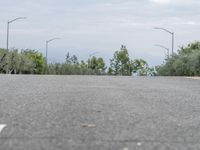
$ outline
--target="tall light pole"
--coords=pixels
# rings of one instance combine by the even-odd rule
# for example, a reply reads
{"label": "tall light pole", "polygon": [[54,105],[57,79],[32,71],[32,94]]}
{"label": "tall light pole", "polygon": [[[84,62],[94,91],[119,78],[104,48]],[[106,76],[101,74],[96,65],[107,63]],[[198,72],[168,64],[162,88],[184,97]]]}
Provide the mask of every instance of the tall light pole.
{"label": "tall light pole", "polygon": [[171,34],[172,38],[172,57],[174,53],[174,32],[172,32],[164,28],[156,27],[153,29],[157,29],[162,30],[170,34]]}
{"label": "tall light pole", "polygon": [[90,58],[96,54],[100,53],[98,52],[93,52],[95,53],[91,53],[89,56],[89,58]]}
{"label": "tall light pole", "polygon": [[154,46],[160,47],[166,50],[167,50],[168,55],[167,55],[169,59],[170,54],[169,53],[169,48],[166,47],[162,45],[158,44],[157,44]]}
{"label": "tall light pole", "polygon": [[60,39],[61,38],[53,38],[51,39],[46,41],[46,68],[47,70],[48,57],[48,46],[49,42],[53,42],[52,41]]}
{"label": "tall light pole", "polygon": [[26,19],[26,17],[19,17],[17,18],[16,18],[12,20],[7,22],[7,39],[6,46],[7,52],[9,49],[9,27],[10,23],[11,23],[18,20],[22,19]]}

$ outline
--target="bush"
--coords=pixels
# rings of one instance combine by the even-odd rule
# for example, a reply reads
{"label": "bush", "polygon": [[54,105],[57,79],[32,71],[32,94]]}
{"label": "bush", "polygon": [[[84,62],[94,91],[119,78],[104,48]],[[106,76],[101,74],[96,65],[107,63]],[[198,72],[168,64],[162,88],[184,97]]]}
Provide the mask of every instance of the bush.
{"label": "bush", "polygon": [[175,54],[172,58],[172,55],[168,60],[167,58],[165,64],[156,67],[157,69],[158,75],[167,76],[200,76],[200,42],[190,43],[187,47],[184,48],[183,46],[178,52],[178,54]]}

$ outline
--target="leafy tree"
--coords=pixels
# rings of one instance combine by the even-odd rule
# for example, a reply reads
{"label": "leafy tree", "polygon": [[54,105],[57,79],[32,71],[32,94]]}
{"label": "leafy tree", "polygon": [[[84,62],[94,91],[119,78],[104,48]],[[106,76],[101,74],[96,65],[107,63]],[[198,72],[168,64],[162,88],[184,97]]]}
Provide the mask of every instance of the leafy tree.
{"label": "leafy tree", "polygon": [[128,49],[127,51],[126,46],[122,45],[121,49],[120,50],[115,52],[113,57],[114,58],[110,59],[110,63],[109,74],[116,75],[125,75],[130,76],[132,73],[132,67],[128,52]]}
{"label": "leafy tree", "polygon": [[8,63],[8,70],[9,72],[7,73],[12,74],[16,74],[18,72],[20,65],[19,67],[20,59],[20,55],[18,54],[18,50],[13,50],[10,52],[9,53],[8,57],[9,55]]}
{"label": "leafy tree", "polygon": [[0,73],[6,73],[7,60],[6,62],[6,60],[8,53],[5,49],[0,49]]}
{"label": "leafy tree", "polygon": [[185,47],[181,47],[177,54],[175,54],[168,59],[166,59],[165,63],[161,65],[156,67],[157,69],[158,75],[171,76],[200,76],[200,42],[195,42],[193,43],[187,45],[189,46]]}
{"label": "leafy tree", "polygon": [[110,66],[108,70],[108,74],[110,75],[114,75],[131,76],[133,72],[139,76],[154,76],[156,75],[156,71],[155,68],[151,68],[149,67],[147,62],[146,61],[142,59],[138,59],[132,60],[131,59],[129,56],[128,51],[125,46],[123,44],[120,50],[115,52],[113,57],[110,61]]}
{"label": "leafy tree", "polygon": [[69,51],[66,56],[66,64],[71,64],[78,65],[78,59],[76,55],[74,55],[70,56]]}
{"label": "leafy tree", "polygon": [[133,72],[137,74],[139,76],[155,76],[156,74],[156,72],[154,68],[150,68],[148,64],[145,60],[141,59],[135,59],[132,64],[133,66]]}
{"label": "leafy tree", "polygon": [[97,69],[101,71],[105,71],[106,67],[105,68],[105,63],[102,57],[99,57],[97,60]]}
{"label": "leafy tree", "polygon": [[[25,69],[24,71],[25,71],[24,73],[41,74],[43,74],[45,70],[45,59],[42,54],[42,53],[39,52],[34,50],[30,50],[26,49],[28,50],[22,50],[21,55],[22,55],[21,64]],[[29,67],[29,69],[26,68]],[[21,72],[23,73],[23,71]]]}
{"label": "leafy tree", "polygon": [[80,64],[80,67],[84,69],[87,69],[88,67],[87,63],[86,63],[82,60]]}
{"label": "leafy tree", "polygon": [[17,49],[13,49],[9,51],[8,51],[4,49],[0,49],[0,73],[19,74],[40,74],[44,73],[45,65],[45,60],[41,53],[37,52],[39,51],[31,50],[21,50],[20,54]]}
{"label": "leafy tree", "polygon": [[106,70],[105,63],[103,59],[104,58],[98,57],[100,58],[96,58],[94,55],[92,58],[88,59],[88,68],[99,73],[97,73],[98,75],[100,72],[100,74],[106,73],[104,71]]}
{"label": "leafy tree", "polygon": [[137,75],[142,76],[143,76],[147,75],[148,69],[147,70],[148,66],[148,65],[146,61],[142,59],[137,59],[135,60],[134,60],[132,64],[134,69],[133,70],[134,73],[137,73]]}
{"label": "leafy tree", "polygon": [[112,75],[120,75],[120,70],[121,66],[120,61],[118,58],[118,53],[120,52],[116,51],[114,54],[113,58],[111,59],[110,60],[109,74]]}

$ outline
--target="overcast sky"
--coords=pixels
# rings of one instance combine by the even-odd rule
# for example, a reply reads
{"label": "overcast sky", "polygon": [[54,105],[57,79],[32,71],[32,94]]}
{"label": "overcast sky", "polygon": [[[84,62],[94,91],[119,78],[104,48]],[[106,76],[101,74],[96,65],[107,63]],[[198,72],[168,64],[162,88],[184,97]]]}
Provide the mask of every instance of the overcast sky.
{"label": "overcast sky", "polygon": [[49,44],[49,59],[54,62],[57,61],[64,61],[66,53],[75,54],[81,59],[86,60],[91,53],[95,52],[99,52],[96,56],[105,57],[107,64],[113,55],[114,51],[119,50],[122,44],[126,45],[132,58],[142,58],[148,61],[149,65],[157,65],[162,63],[165,56],[165,50],[154,46],[156,44],[161,44],[171,49],[171,35],[163,31],[152,29],[155,27],[164,27],[171,31],[175,32],[175,50],[177,50],[179,46],[186,45],[190,42],[196,41],[200,39],[200,0],[0,0],[0,47],[6,47],[6,22],[15,18],[25,16],[27,20],[19,20],[10,24],[10,47],[27,49],[26,48],[36,49],[45,54],[45,41],[54,37],[58,37],[62,38]]}

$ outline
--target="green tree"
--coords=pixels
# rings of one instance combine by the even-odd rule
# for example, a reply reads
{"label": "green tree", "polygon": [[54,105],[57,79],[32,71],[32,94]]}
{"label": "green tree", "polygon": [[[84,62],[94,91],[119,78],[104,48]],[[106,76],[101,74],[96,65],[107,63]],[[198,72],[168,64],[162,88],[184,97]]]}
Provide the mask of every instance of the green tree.
{"label": "green tree", "polygon": [[132,67],[128,52],[128,49],[127,51],[126,46],[122,45],[122,46],[120,50],[115,52],[113,57],[114,58],[110,59],[110,63],[109,74],[114,75],[121,75],[130,76],[132,73]]}
{"label": "green tree", "polygon": [[133,72],[135,73],[139,76],[155,76],[156,74],[156,72],[154,68],[150,68],[148,64],[145,60],[141,59],[136,59],[132,62]]}
{"label": "green tree", "polygon": [[70,64],[77,65],[79,64],[77,56],[75,55],[70,56],[69,51],[66,56],[66,64]]}
{"label": "green tree", "polygon": [[8,52],[4,49],[0,49],[0,73],[6,73],[6,68],[7,64],[8,64],[6,60],[7,58]]}
{"label": "green tree", "polygon": [[42,54],[43,53],[37,52],[39,51],[32,50],[26,49],[28,50],[22,50],[21,55],[21,62],[20,66],[22,67],[20,70],[21,73],[36,74],[43,74],[45,71],[45,59]]}
{"label": "green tree", "polygon": [[80,67],[84,69],[87,69],[88,67],[87,63],[82,60],[80,64]]}
{"label": "green tree", "polygon": [[93,56],[92,58],[88,59],[88,69],[90,69],[94,71],[95,72],[97,73],[95,74],[104,74],[106,69],[105,64],[105,63],[102,57],[96,58],[98,57]]}
{"label": "green tree", "polygon": [[18,50],[13,49],[15,50],[10,51],[8,55],[9,59],[8,57],[8,73],[11,74],[17,74],[20,66],[20,55],[18,54]]}
{"label": "green tree", "polygon": [[173,58],[172,56],[168,59],[166,59],[164,64],[161,65],[156,67],[157,69],[158,75],[167,76],[200,76],[200,42],[189,43],[187,47],[181,47],[178,51],[178,53],[173,55]]}

